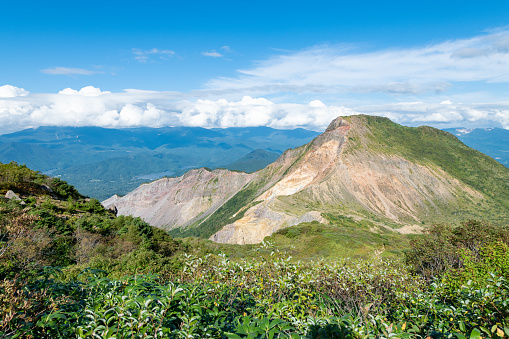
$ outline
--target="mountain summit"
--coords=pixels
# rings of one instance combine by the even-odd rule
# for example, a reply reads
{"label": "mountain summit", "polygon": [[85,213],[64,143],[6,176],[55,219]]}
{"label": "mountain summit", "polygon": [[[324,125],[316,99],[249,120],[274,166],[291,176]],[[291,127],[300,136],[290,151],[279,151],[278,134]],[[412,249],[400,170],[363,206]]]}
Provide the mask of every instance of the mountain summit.
{"label": "mountain summit", "polygon": [[360,115],[338,118],[332,121],[326,131],[304,146],[286,151],[275,161],[263,169],[251,174],[232,172],[225,170],[208,171],[204,169],[191,171],[181,177],[160,180],[141,186],[124,197],[113,197],[102,203],[107,207],[115,206],[120,214],[140,216],[153,225],[171,230],[172,235],[207,237],[217,242],[242,244],[257,243],[280,229],[304,222],[316,221],[326,223],[339,218],[350,218],[369,221],[372,232],[418,232],[424,225],[436,222],[457,222],[470,218],[483,218],[498,222],[509,216],[509,170],[491,158],[464,145],[452,134],[426,126],[415,128],[401,126],[385,118]]}

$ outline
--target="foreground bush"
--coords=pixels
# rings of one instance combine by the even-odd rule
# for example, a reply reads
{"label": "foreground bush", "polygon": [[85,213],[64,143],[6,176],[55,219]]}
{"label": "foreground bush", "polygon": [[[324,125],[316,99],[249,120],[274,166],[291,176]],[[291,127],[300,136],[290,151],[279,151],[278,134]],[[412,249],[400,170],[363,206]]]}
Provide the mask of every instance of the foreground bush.
{"label": "foreground bush", "polygon": [[493,274],[482,287],[466,284],[451,292],[452,286],[444,282],[423,284],[421,279],[408,273],[397,263],[379,259],[349,263],[343,260],[335,262],[291,262],[288,257],[275,253],[271,258],[233,262],[223,256],[187,257],[183,270],[168,281],[163,281],[156,275],[144,275],[113,279],[105,278],[105,271],[87,270],[72,281],[64,282],[58,270],[47,270],[37,279],[27,284],[6,279],[0,287],[0,295],[7,296],[0,300],[0,337],[73,338],[352,338],[386,338],[390,337],[435,338],[442,337],[501,338],[509,336],[509,283],[503,276]]}

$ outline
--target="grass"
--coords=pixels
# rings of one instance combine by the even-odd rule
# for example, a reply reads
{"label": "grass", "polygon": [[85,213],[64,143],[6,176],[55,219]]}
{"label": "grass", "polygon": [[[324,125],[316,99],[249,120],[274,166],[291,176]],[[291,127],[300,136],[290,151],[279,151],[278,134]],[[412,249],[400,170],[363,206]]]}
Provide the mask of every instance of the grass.
{"label": "grass", "polygon": [[376,251],[385,250],[384,255],[391,257],[401,256],[403,248],[408,247],[409,237],[392,232],[388,233],[384,232],[378,233],[372,232],[369,228],[367,222],[357,223],[347,219],[345,223],[341,222],[331,225],[327,225],[316,222],[308,222],[282,229],[265,239],[281,251],[289,253],[293,257],[298,260],[315,260],[321,258],[331,259],[342,258],[368,258]]}

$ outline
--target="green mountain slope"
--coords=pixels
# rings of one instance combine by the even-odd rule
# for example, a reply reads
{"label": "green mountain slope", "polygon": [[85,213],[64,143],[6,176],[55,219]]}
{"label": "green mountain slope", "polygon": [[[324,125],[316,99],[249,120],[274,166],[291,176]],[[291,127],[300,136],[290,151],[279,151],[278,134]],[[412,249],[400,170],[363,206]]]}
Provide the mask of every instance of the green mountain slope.
{"label": "green mountain slope", "polygon": [[225,166],[226,169],[241,171],[249,173],[254,172],[265,167],[276,160],[280,155],[280,154],[273,152],[265,151],[267,150],[258,149],[248,154]]}
{"label": "green mountain slope", "polygon": [[500,128],[477,128],[473,129],[459,128],[451,128],[444,130],[456,136],[464,143],[468,146],[478,150],[490,156],[507,167],[509,167],[509,130]]}
{"label": "green mountain slope", "polygon": [[464,144],[455,136],[447,132],[430,127],[424,126],[413,128],[399,125],[386,118],[363,116],[358,119],[361,119],[366,123],[371,133],[362,141],[354,139],[350,146],[351,151],[367,146],[376,151],[389,154],[400,154],[409,160],[424,164],[436,164],[449,174],[482,193],[489,198],[485,201],[489,204],[490,213],[497,211],[505,214],[509,208],[509,170],[494,159]]}

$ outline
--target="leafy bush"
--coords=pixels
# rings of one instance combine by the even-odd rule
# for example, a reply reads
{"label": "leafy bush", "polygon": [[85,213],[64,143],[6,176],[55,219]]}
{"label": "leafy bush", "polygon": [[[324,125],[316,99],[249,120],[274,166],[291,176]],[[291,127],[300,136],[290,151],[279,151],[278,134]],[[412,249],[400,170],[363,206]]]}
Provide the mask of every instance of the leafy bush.
{"label": "leafy bush", "polygon": [[[89,268],[67,283],[60,280],[59,270],[47,269],[34,281],[6,280],[0,284],[0,309],[0,337],[18,334],[37,337],[66,338],[112,337],[121,338],[205,338],[371,338],[482,337],[502,338],[509,335],[509,285],[506,278],[493,276],[480,288],[467,284],[451,294],[446,283],[421,284],[419,278],[409,275],[397,262],[379,260],[350,263],[346,261],[295,263],[275,252],[270,259],[231,262],[225,256],[185,257],[183,269],[165,281],[154,275],[139,275],[113,279],[105,277],[107,272]],[[142,259],[137,265],[148,263]]]}
{"label": "leafy bush", "polygon": [[487,244],[499,241],[509,245],[509,228],[500,226],[494,226],[484,222],[476,221],[471,220],[463,223],[459,226],[455,228],[442,224],[437,224],[430,227],[425,236],[415,239],[411,244],[411,249],[406,252],[406,263],[412,267],[413,271],[428,280],[440,276],[446,271],[450,269],[458,269],[463,267],[466,252],[477,259],[474,260],[479,260],[481,248]]}

